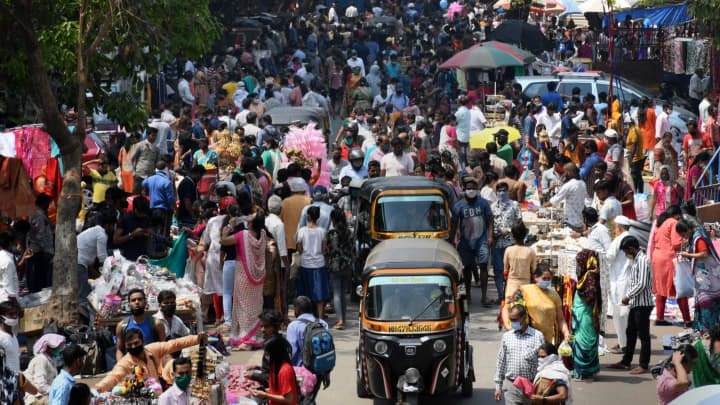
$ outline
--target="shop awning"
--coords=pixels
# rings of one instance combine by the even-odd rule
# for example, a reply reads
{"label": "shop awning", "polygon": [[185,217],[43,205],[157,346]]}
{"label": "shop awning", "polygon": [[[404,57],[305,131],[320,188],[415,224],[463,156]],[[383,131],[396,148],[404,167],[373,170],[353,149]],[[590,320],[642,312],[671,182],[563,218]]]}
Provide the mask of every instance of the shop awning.
{"label": "shop awning", "polygon": [[[686,23],[694,19],[688,12],[687,4],[683,3],[678,5],[653,8],[637,8],[615,13],[615,21],[624,21],[628,15],[633,20],[648,20],[650,26],[664,27],[682,24]],[[607,27],[609,20],[607,13],[603,18],[603,27]]]}

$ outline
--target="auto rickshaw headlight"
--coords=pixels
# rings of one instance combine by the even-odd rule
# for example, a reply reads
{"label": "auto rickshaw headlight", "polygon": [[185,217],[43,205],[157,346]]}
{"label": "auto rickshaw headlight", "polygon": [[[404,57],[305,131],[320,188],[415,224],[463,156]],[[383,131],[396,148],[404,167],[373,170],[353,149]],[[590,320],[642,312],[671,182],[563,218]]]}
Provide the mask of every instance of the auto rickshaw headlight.
{"label": "auto rickshaw headlight", "polygon": [[433,349],[438,353],[442,353],[443,352],[447,349],[447,345],[444,340],[440,339],[434,341],[433,345]]}
{"label": "auto rickshaw headlight", "polygon": [[406,381],[410,384],[415,384],[419,381],[421,376],[419,370],[415,368],[409,368],[405,371],[405,375]]}
{"label": "auto rickshaw headlight", "polygon": [[383,355],[387,353],[388,349],[388,344],[383,341],[377,341],[374,346],[374,349],[377,354]]}

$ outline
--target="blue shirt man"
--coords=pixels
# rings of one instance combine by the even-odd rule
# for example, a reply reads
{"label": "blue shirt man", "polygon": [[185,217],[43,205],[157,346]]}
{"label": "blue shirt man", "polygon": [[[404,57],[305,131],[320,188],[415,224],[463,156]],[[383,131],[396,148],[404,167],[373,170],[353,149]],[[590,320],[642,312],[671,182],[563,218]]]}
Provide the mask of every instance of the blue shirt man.
{"label": "blue shirt man", "polygon": [[86,353],[79,345],[68,345],[63,350],[62,355],[65,366],[52,382],[49,393],[49,404],[56,405],[68,405],[70,394],[72,388],[75,383],[73,376],[80,373]]}
{"label": "blue shirt man", "polygon": [[597,143],[593,140],[588,140],[583,145],[586,158],[582,165],[580,169],[580,177],[585,180],[591,172],[595,164],[603,160],[601,156],[597,152]]}
{"label": "blue shirt man", "polygon": [[157,163],[156,173],[143,181],[142,185],[143,189],[147,190],[147,193],[150,198],[150,209],[162,209],[168,211],[172,211],[175,207],[175,203],[176,199],[173,190],[173,185],[164,171],[166,167],[165,162],[162,161]]}
{"label": "blue shirt man", "polygon": [[[287,330],[287,339],[290,344],[292,350],[291,357],[291,362],[293,366],[303,366],[302,357],[305,329],[307,325],[318,320],[312,313],[313,304],[307,296],[300,296],[296,298],[294,303],[296,319],[289,324]],[[325,329],[329,329],[327,323],[323,320],[319,320]]]}
{"label": "blue shirt man", "polygon": [[547,86],[548,92],[542,96],[541,100],[543,105],[547,107],[551,104],[555,104],[557,111],[562,112],[564,109],[564,102],[562,97],[556,90],[557,86],[557,82],[548,82]]}

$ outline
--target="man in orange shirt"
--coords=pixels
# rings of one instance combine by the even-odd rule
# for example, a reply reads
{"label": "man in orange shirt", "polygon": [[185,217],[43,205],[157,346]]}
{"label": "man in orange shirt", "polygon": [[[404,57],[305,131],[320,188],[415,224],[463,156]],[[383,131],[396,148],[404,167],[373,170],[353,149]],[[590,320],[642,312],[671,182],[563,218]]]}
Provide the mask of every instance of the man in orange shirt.
{"label": "man in orange shirt", "polygon": [[654,102],[646,97],[643,97],[640,102],[638,113],[639,114],[643,111],[645,111],[644,121],[638,116],[638,124],[641,131],[642,132],[643,148],[645,155],[649,158],[650,167],[652,168],[654,157],[654,149],[657,141],[656,134],[656,116]]}

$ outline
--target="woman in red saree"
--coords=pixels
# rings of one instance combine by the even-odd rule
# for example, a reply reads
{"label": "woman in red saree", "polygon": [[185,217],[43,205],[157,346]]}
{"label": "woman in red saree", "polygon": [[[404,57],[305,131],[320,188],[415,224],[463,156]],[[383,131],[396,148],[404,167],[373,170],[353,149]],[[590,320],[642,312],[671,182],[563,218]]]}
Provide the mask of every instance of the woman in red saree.
{"label": "woman in red saree", "polygon": [[264,229],[265,215],[259,210],[248,222],[248,229],[230,235],[233,226],[227,226],[222,230],[223,236],[222,245],[235,245],[237,254],[233,293],[232,320],[230,344],[242,350],[251,350],[260,348],[264,345],[261,333],[261,325],[259,317],[262,312],[263,300],[263,287],[265,276],[265,264],[267,244],[267,237]]}

